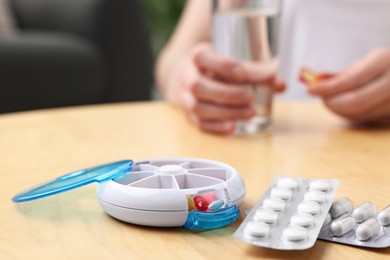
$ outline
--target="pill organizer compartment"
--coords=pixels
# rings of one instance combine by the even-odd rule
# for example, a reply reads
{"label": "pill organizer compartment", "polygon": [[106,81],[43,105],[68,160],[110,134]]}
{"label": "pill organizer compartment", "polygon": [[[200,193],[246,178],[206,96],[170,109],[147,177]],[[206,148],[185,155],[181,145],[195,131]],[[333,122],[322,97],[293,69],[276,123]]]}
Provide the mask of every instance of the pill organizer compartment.
{"label": "pill organizer compartment", "polygon": [[318,238],[324,240],[345,244],[363,247],[374,248],[383,248],[390,247],[390,205],[378,212],[373,202],[365,202],[355,208],[349,198],[344,197],[334,202],[328,215],[328,221],[325,222],[321,230]]}
{"label": "pill organizer compartment", "polygon": [[339,184],[338,180],[309,179],[290,177],[277,177],[249,213],[243,222],[234,234],[236,238],[253,245],[282,250],[301,250],[309,248],[313,246],[331,205]]}
{"label": "pill organizer compartment", "polygon": [[169,227],[184,226],[191,229],[205,230],[217,228],[228,225],[236,220],[239,214],[238,206],[242,201],[245,195],[245,185],[240,175],[232,166],[216,161],[193,158],[164,158],[141,161],[134,163],[130,160],[115,162],[71,173],[58,178],[50,182],[17,195],[13,198],[13,202],[22,202],[40,198],[83,186],[93,182],[99,182],[97,189],[97,197],[102,208],[110,215],[123,221],[135,224],[150,226]]}

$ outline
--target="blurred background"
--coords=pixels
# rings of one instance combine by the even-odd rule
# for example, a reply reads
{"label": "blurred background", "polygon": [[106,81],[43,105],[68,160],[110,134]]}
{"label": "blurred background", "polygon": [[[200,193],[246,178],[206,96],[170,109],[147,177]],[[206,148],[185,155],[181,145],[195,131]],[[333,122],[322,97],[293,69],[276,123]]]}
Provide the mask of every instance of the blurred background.
{"label": "blurred background", "polygon": [[156,0],[143,0],[142,4],[147,17],[147,21],[150,31],[151,35],[154,54],[157,54],[160,49],[165,45],[173,31],[178,20],[180,16],[182,10],[186,2],[185,0],[170,0],[166,1]]}
{"label": "blurred background", "polygon": [[156,97],[153,75],[153,67],[156,56],[167,41],[172,33],[181,13],[185,0],[72,0],[0,0],[0,113],[5,113],[46,108],[105,103],[149,100]]}

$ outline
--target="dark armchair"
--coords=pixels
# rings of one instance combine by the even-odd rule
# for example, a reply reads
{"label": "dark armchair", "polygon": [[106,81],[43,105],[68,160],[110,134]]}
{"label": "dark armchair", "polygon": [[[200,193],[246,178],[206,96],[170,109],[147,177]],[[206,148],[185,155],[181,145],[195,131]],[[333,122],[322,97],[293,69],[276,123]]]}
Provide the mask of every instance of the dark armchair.
{"label": "dark armchair", "polygon": [[11,6],[19,31],[9,36],[0,36],[0,113],[51,107],[113,102],[144,100],[149,99],[152,85],[152,55],[147,30],[139,1],[135,0],[11,0]]}

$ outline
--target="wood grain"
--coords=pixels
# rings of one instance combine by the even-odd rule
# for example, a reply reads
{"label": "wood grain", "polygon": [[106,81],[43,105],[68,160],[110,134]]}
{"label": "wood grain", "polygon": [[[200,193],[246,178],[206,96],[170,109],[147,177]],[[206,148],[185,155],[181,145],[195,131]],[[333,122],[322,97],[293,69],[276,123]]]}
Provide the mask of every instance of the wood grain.
{"label": "wood grain", "polygon": [[0,259],[214,259],[221,257],[228,259],[290,258],[295,259],[340,259],[345,258],[368,259],[389,259],[390,249],[370,250],[319,241],[309,250],[293,252],[272,250],[250,246],[233,238],[232,234],[243,219],[243,213],[238,222],[226,228],[204,232],[195,232],[180,228],[155,228],[143,227],[121,222],[110,217],[100,208],[95,193],[96,184],[59,195],[27,203],[14,204],[11,199],[17,192],[71,171],[116,160],[127,159],[136,160],[159,157],[196,157],[218,160],[230,164],[242,174],[247,186],[247,195],[240,209],[245,210],[257,201],[275,177],[280,175],[313,178],[338,178],[341,182],[337,197],[348,196],[357,204],[370,200],[380,209],[390,204],[390,130],[385,128],[369,129],[351,128],[340,119],[328,112],[319,102],[276,102],[273,127],[270,132],[247,137],[219,136],[202,132],[191,125],[180,111],[162,102],[139,103],[78,107],[0,115],[0,199]]}

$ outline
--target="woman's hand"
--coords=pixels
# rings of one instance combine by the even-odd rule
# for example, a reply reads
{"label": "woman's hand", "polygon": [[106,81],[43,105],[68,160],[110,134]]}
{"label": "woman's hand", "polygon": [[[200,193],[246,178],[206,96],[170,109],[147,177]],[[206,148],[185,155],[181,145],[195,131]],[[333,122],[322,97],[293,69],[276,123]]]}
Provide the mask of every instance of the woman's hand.
{"label": "woman's hand", "polygon": [[390,49],[377,49],[368,54],[367,56],[330,78],[309,86],[310,93],[321,97],[328,108],[332,111],[354,122],[373,122],[385,119],[390,119]]}
{"label": "woman's hand", "polygon": [[209,43],[200,43],[194,47],[191,51],[180,63],[176,64],[168,78],[168,86],[164,94],[169,101],[178,105],[184,110],[190,120],[199,127],[204,130],[222,134],[228,134],[233,132],[235,127],[235,121],[239,119],[248,119],[255,115],[255,110],[252,105],[254,94],[252,89],[252,85],[257,84],[267,84],[276,86],[277,91],[284,89],[284,84],[275,78],[275,70],[276,66],[262,64],[244,63],[222,55],[215,53]]}

